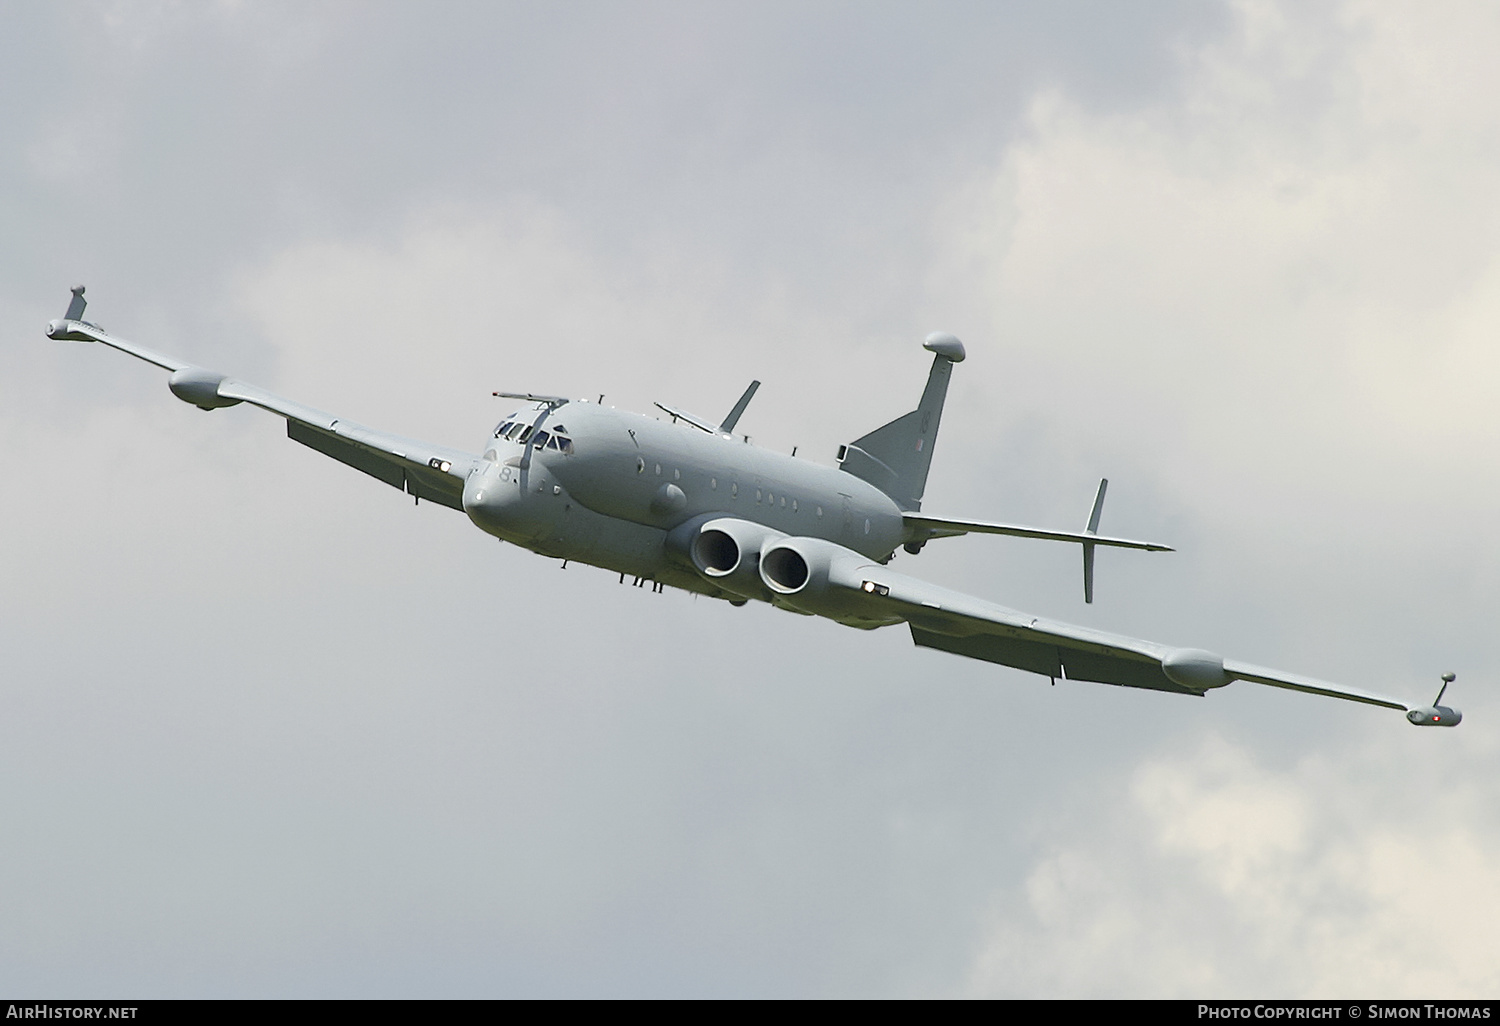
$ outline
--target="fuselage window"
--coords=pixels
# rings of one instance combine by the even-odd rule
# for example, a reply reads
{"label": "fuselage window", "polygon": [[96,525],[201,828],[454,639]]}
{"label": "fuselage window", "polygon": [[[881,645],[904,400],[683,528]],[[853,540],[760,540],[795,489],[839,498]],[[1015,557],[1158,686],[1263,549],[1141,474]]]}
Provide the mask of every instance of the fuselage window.
{"label": "fuselage window", "polygon": [[662,466],[658,463],[654,465],[654,470],[656,475],[660,476],[662,472]]}
{"label": "fuselage window", "polygon": [[869,519],[865,519],[864,524],[864,533],[869,535],[871,528],[871,523]]}
{"label": "fuselage window", "polygon": [[817,505],[816,510],[816,516],[820,518],[824,515],[823,507]]}
{"label": "fuselage window", "polygon": [[737,497],[738,491],[738,487],[737,483],[731,483],[731,497]]}
{"label": "fuselage window", "polygon": [[784,508],[786,505],[786,497],[783,495],[780,500],[780,506]]}
{"label": "fuselage window", "polygon": [[710,481],[711,490],[717,490],[717,482],[716,478],[711,478]]}
{"label": "fuselage window", "polygon": [[761,503],[763,494],[761,489],[756,489],[756,498],[757,504]]}
{"label": "fuselage window", "polygon": [[637,457],[637,473],[639,474],[644,473],[645,467],[645,462],[643,458]]}
{"label": "fuselage window", "polygon": [[793,499],[792,504],[792,510],[794,513],[798,511],[798,501],[795,499]]}
{"label": "fuselage window", "polygon": [[674,468],[674,472],[673,476],[674,480],[681,480],[681,473],[679,468]]}

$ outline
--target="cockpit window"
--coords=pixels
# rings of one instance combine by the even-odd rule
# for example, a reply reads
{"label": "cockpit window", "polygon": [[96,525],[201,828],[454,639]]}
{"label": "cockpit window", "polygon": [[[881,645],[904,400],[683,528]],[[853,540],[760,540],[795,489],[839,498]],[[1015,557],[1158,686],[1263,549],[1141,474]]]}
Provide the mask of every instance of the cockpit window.
{"label": "cockpit window", "polygon": [[494,438],[514,437],[514,434],[522,428],[523,424],[519,419],[521,414],[517,411],[507,416],[495,430]]}
{"label": "cockpit window", "polygon": [[574,453],[574,441],[557,432],[567,430],[558,424],[551,432],[544,430],[533,432],[533,427],[522,421],[514,420],[505,420],[496,430],[495,437],[515,441],[524,446],[529,443],[539,450],[544,448],[570,455]]}

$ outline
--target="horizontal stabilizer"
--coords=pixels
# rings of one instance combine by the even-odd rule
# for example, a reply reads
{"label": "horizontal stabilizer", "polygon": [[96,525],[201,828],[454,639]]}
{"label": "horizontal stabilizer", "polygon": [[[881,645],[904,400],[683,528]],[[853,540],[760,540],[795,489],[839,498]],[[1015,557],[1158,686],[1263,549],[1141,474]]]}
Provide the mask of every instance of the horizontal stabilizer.
{"label": "horizontal stabilizer", "polygon": [[923,513],[903,512],[903,520],[912,541],[919,542],[934,538],[951,537],[972,533],[995,534],[1034,539],[1061,541],[1151,551],[1175,551],[1172,547],[1156,543],[1094,534],[1084,531],[1053,530],[1020,525],[939,517]]}

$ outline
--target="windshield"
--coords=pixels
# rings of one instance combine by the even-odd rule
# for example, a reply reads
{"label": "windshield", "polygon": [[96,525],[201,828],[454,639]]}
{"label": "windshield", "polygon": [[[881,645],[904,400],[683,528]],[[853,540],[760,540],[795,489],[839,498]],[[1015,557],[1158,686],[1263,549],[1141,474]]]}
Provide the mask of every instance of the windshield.
{"label": "windshield", "polygon": [[575,452],[573,440],[564,433],[567,429],[561,424],[555,425],[551,431],[545,430],[537,431],[534,435],[531,424],[519,419],[519,414],[513,414],[498,425],[493,435],[497,439],[503,439],[523,445],[530,444],[539,449],[547,449],[560,452],[566,455],[571,455]]}

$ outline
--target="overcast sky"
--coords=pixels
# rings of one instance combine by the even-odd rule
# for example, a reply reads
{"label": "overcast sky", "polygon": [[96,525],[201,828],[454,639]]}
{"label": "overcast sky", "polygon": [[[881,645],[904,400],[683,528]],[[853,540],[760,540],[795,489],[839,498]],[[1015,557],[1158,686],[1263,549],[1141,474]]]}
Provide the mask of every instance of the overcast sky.
{"label": "overcast sky", "polygon": [[[0,42],[0,581],[0,992],[54,996],[1493,996],[1500,988],[1499,557],[1491,534],[1500,504],[1500,100],[1500,10],[1489,4],[1290,3],[190,4],[121,1],[8,6]],[[613,574],[526,553],[287,440],[280,419],[244,407],[205,414],[173,399],[161,371],[113,352],[44,338],[76,282],[88,284],[89,317],[123,336],[387,430],[475,450],[502,414],[494,389],[585,395],[644,412],[654,400],[721,414],[754,376],[765,382],[741,425],[762,445],[816,458],[915,406],[933,329],[965,339],[923,509],[940,514],[1081,527],[1099,477],[1111,478],[1104,529],[1176,545],[1175,554],[1101,553],[1095,605],[1084,606],[1076,549],[1000,538],[939,540],[899,569],[1018,608],[1429,702],[1448,669],[1461,728],[1415,731],[1397,713],[1240,683],[1200,699],[1046,679],[916,648],[902,627],[864,633],[772,610],[619,587]]]}

